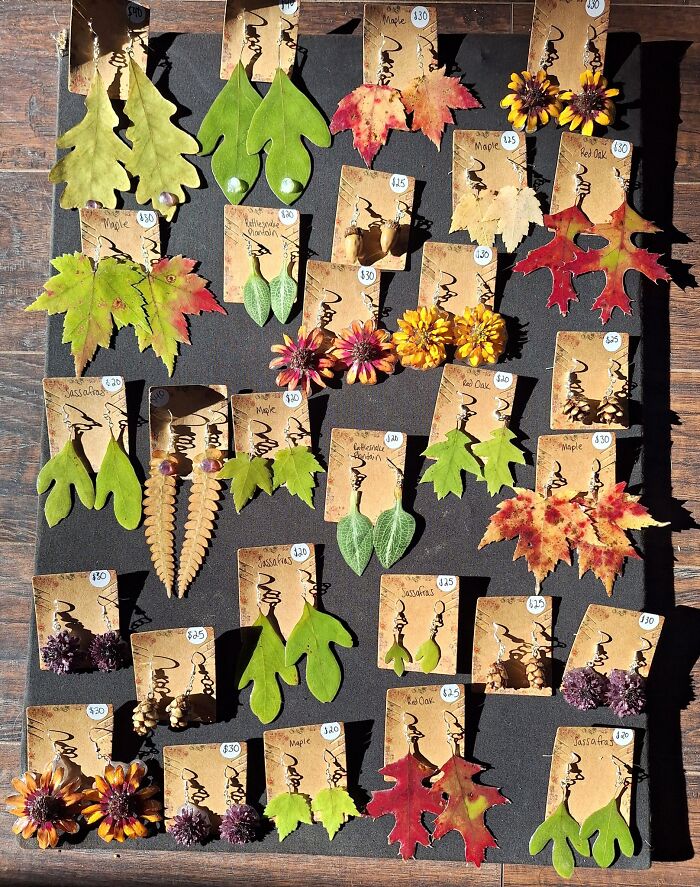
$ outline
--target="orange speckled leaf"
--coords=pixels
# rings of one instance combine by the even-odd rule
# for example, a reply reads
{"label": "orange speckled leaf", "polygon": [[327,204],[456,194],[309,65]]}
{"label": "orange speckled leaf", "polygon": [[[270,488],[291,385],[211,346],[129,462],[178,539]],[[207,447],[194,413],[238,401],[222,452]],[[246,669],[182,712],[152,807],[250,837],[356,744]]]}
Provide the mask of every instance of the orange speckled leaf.
{"label": "orange speckled leaf", "polygon": [[484,786],[474,782],[473,777],[483,770],[481,766],[467,761],[463,758],[453,755],[441,769],[441,773],[432,786],[432,792],[441,800],[446,797],[446,805],[443,811],[436,817],[432,840],[438,840],[451,831],[458,831],[465,843],[465,859],[479,867],[484,860],[487,848],[498,848],[497,843],[485,824],[484,817],[487,810],[496,805],[509,804],[508,800],[496,787]]}
{"label": "orange speckled leaf", "polygon": [[606,276],[606,282],[603,290],[592,306],[592,310],[600,310],[601,323],[606,324],[616,307],[626,314],[631,314],[631,303],[624,287],[624,277],[628,270],[636,270],[652,281],[668,280],[670,275],[658,262],[659,255],[635,246],[632,240],[634,233],[653,233],[659,230],[656,226],[639,215],[625,202],[611,214],[610,221],[594,226],[590,233],[603,237],[609,241],[605,247],[580,254],[564,268],[575,274],[602,271]]}
{"label": "orange speckled leaf", "polygon": [[446,76],[444,67],[435,69],[414,79],[401,95],[401,99],[408,113],[413,113],[411,131],[421,131],[439,148],[446,124],[453,123],[452,109],[471,109],[481,107],[480,103],[467,87],[462,85],[458,77]]}
{"label": "orange speckled leaf", "polygon": [[363,84],[341,100],[330,124],[330,131],[334,134],[349,129],[353,131],[353,145],[359,152],[368,167],[371,167],[374,158],[382,146],[386,143],[390,129],[408,130],[404,109],[399,91],[388,86],[376,84]]}

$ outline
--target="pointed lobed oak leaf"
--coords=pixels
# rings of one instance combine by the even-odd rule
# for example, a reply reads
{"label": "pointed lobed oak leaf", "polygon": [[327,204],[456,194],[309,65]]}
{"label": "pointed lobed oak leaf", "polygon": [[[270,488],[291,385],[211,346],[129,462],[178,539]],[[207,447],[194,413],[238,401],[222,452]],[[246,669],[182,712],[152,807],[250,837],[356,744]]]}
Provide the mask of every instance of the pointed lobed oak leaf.
{"label": "pointed lobed oak leaf", "polygon": [[137,287],[144,300],[144,305],[150,328],[137,330],[137,338],[140,351],[151,347],[172,375],[179,343],[190,344],[186,315],[198,315],[204,312],[226,313],[205,285],[206,281],[192,272],[196,262],[180,255],[172,258],[163,258],[153,264],[150,270],[142,279]]}
{"label": "pointed lobed oak leaf", "polygon": [[401,94],[401,99],[407,112],[413,114],[411,131],[421,130],[439,149],[446,124],[453,123],[452,109],[471,109],[481,107],[480,103],[467,87],[462,85],[459,78],[446,76],[444,67],[435,69],[414,79]]}
{"label": "pointed lobed oak leaf", "polygon": [[511,464],[525,464],[525,456],[521,449],[511,442],[516,439],[516,435],[506,426],[502,426],[493,430],[488,439],[473,446],[473,453],[484,462],[483,475],[477,479],[486,481],[489,494],[493,496],[497,494],[503,486],[513,487]]}
{"label": "pointed lobed oak leaf", "polygon": [[626,314],[631,314],[631,303],[623,285],[626,272],[635,269],[653,282],[670,279],[670,275],[658,262],[659,255],[635,246],[632,240],[633,235],[640,233],[653,233],[659,230],[655,225],[644,219],[624,201],[620,207],[612,213],[609,221],[595,226],[590,233],[604,237],[609,243],[603,248],[590,250],[577,256],[565,269],[575,274],[583,274],[596,271],[604,271],[606,278],[604,289],[593,304],[592,310],[599,310],[602,324],[607,323],[616,307]]}
{"label": "pointed lobed oak leaf", "polygon": [[529,187],[517,187],[509,185],[500,189],[494,199],[494,208],[498,218],[498,226],[497,231],[501,236],[508,252],[513,252],[521,241],[527,236],[531,223],[542,225],[543,221],[542,211],[535,191]]}
{"label": "pointed lobed oak leaf", "polygon": [[395,824],[388,837],[388,844],[399,842],[399,853],[403,860],[413,858],[418,845],[430,846],[430,835],[422,821],[423,813],[428,812],[437,814],[442,812],[444,805],[443,800],[424,785],[425,780],[434,774],[436,770],[409,753],[402,758],[385,766],[379,771],[381,775],[395,779],[397,783],[389,789],[372,792],[372,797],[366,808],[366,812],[375,819],[386,814],[394,816]]}
{"label": "pointed lobed oak leaf", "polygon": [[431,790],[439,799],[446,797],[446,805],[443,811],[436,817],[432,840],[438,840],[451,831],[458,831],[465,842],[465,859],[479,867],[484,860],[487,848],[498,848],[497,843],[485,824],[484,817],[487,810],[496,805],[509,804],[508,800],[497,788],[478,784],[472,778],[485,768],[467,761],[463,758],[453,755],[441,769],[439,777],[433,782]]}
{"label": "pointed lobed oak leaf", "polygon": [[471,441],[467,434],[456,427],[447,433],[444,440],[431,445],[424,451],[423,455],[436,461],[430,465],[421,478],[419,483],[432,483],[438,500],[445,498],[450,492],[461,499],[463,492],[462,470],[472,474],[482,480],[481,466],[472,454],[470,447]]}
{"label": "pointed lobed oak leaf", "polygon": [[552,276],[552,288],[547,301],[547,308],[557,306],[564,317],[568,313],[570,302],[579,300],[572,284],[573,273],[564,267],[585,252],[573,242],[579,234],[591,231],[592,224],[579,207],[573,206],[552,215],[543,215],[543,225],[555,233],[550,242],[541,247],[530,251],[527,256],[514,265],[515,271],[525,274],[544,268],[548,269]]}
{"label": "pointed lobed oak leaf", "polygon": [[349,129],[353,131],[353,145],[359,152],[365,162],[367,167],[371,167],[374,158],[382,146],[386,144],[390,129],[408,131],[405,112],[399,91],[388,86],[377,84],[363,84],[341,99],[331,121],[330,130],[333,134]]}
{"label": "pointed lobed oak leaf", "polygon": [[471,239],[481,246],[493,247],[499,224],[499,216],[494,193],[490,191],[483,191],[478,194],[469,187],[464,193],[455,207],[451,220],[450,233],[460,230],[467,230]]}
{"label": "pointed lobed oak leaf", "polygon": [[58,273],[45,284],[42,294],[25,309],[31,311],[45,310],[49,315],[65,313],[62,340],[64,344],[70,343],[77,376],[81,376],[87,364],[94,356],[98,346],[109,347],[115,324],[120,328],[132,324],[138,333],[149,329],[140,293],[136,288],[143,274],[136,264],[111,257],[104,258],[95,265],[90,258],[79,253],[61,255],[51,261]]}
{"label": "pointed lobed oak leaf", "polygon": [[525,557],[529,570],[535,577],[537,590],[543,580],[561,561],[571,565],[571,550],[583,536],[590,524],[590,519],[579,505],[564,496],[555,493],[547,498],[536,492],[521,488],[515,488],[516,497],[500,502],[497,512],[491,517],[489,525],[479,544],[479,549],[495,541],[508,540],[519,537],[512,560]]}

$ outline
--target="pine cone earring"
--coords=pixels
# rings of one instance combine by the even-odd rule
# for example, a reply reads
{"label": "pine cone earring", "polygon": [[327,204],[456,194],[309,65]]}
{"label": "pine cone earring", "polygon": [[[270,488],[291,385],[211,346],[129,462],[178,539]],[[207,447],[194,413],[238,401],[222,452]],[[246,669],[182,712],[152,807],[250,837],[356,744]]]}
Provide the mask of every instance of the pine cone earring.
{"label": "pine cone earring", "polygon": [[198,669],[202,667],[206,661],[206,657],[200,652],[195,652],[191,658],[192,669],[188,683],[184,692],[173,698],[166,708],[166,712],[169,716],[169,720],[171,729],[183,729],[187,727],[191,719],[191,707],[190,698],[193,690],[194,682]]}
{"label": "pine cone earring", "polygon": [[[626,397],[627,384],[621,373],[621,362],[611,358],[608,370],[609,385],[597,408],[596,421],[602,424],[619,424],[624,418],[623,401]],[[623,382],[623,386],[619,392],[615,392],[615,385],[621,378]]]}
{"label": "pine cone earring", "polygon": [[493,692],[507,687],[508,681],[508,673],[505,665],[503,661],[506,652],[505,645],[499,631],[500,629],[504,634],[508,632],[506,627],[494,622],[493,625],[493,634],[498,646],[497,658],[490,667],[486,677],[486,690]]}
{"label": "pine cone earring", "polygon": [[153,664],[151,660],[150,664],[149,687],[147,693],[146,698],[138,702],[135,707],[132,714],[132,726],[135,733],[140,736],[144,737],[154,730],[158,723],[158,704],[155,696]]}
{"label": "pine cone earring", "polygon": [[[575,357],[572,362],[572,368],[567,377],[566,390],[566,399],[562,407],[562,413],[571,423],[582,422],[589,416],[592,407],[584,395],[584,391],[579,376],[588,371],[588,365]],[[581,368],[576,370],[576,364],[580,364]]]}
{"label": "pine cone earring", "polygon": [[646,679],[639,672],[646,664],[645,652],[652,648],[653,644],[646,638],[639,638],[646,645],[635,652],[634,660],[628,671],[616,669],[611,670],[608,676],[608,685],[606,697],[606,703],[615,714],[621,718],[641,713],[644,709],[646,704]]}
{"label": "pine cone earring", "polygon": [[538,628],[540,633],[544,634],[544,629],[542,625],[534,622],[531,635],[531,650],[524,660],[527,681],[530,688],[538,690],[542,689],[546,684],[546,680],[544,666],[544,662],[537,639],[538,635]]}

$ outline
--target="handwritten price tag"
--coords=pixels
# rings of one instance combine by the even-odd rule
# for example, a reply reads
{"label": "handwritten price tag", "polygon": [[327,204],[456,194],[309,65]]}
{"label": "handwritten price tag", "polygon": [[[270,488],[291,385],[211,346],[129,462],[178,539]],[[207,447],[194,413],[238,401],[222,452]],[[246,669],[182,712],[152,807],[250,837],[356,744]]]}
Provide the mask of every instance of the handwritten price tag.
{"label": "handwritten price tag", "polygon": [[298,543],[291,546],[290,551],[290,555],[295,562],[302,563],[309,559],[311,553],[309,545],[305,543]]}
{"label": "handwritten price tag", "polygon": [[127,7],[127,17],[130,23],[134,24],[138,24],[144,21],[146,17],[146,9],[136,4],[130,3]]}
{"label": "handwritten price tag", "polygon": [[401,174],[392,174],[389,182],[391,190],[395,193],[402,194],[408,190],[409,183],[408,176]]}
{"label": "handwritten price tag", "polygon": [[642,613],[639,618],[639,626],[642,630],[646,630],[650,631],[656,629],[660,622],[660,618],[658,615],[650,613]]}
{"label": "handwritten price tag", "polygon": [[157,222],[157,216],[154,211],[144,210],[139,210],[136,214],[137,223],[144,229],[149,229],[155,226]]}
{"label": "handwritten price tag", "polygon": [[528,612],[534,615],[542,613],[546,608],[546,602],[543,596],[537,595],[532,595],[527,598],[526,604],[526,608]]}
{"label": "handwritten price tag", "polygon": [[369,286],[374,284],[377,279],[377,273],[376,269],[370,266],[360,266],[358,269],[357,275],[359,283],[364,286]]}
{"label": "handwritten price tag", "polygon": [[501,146],[503,149],[510,152],[516,150],[520,144],[520,134],[514,131],[503,132],[500,140]]}
{"label": "handwritten price tag", "polygon": [[500,390],[507,390],[512,386],[513,380],[513,375],[507,372],[499,371],[494,374],[494,386]]}
{"label": "handwritten price tag", "polygon": [[321,736],[328,742],[335,740],[340,736],[341,730],[340,722],[329,722],[321,725],[320,730]]}
{"label": "handwritten price tag", "polygon": [[611,432],[595,432],[592,436],[592,445],[596,450],[603,451],[611,446],[613,438]]}
{"label": "handwritten price tag", "polygon": [[593,18],[599,17],[605,10],[605,0],[586,0],[585,8],[588,15]]}
{"label": "handwritten price tag", "polygon": [[631,148],[630,142],[625,140],[615,139],[612,143],[611,150],[614,157],[618,159],[624,159],[629,155]]}
{"label": "handwritten price tag", "polygon": [[92,586],[99,589],[103,589],[109,585],[111,576],[109,571],[103,570],[94,570],[89,573],[89,581]]}
{"label": "handwritten price tag", "polygon": [[101,379],[102,388],[109,393],[115,393],[121,390],[124,385],[123,378],[120,376],[103,376]]}
{"label": "handwritten price tag", "polygon": [[622,337],[619,333],[613,332],[609,332],[604,335],[603,341],[603,345],[606,351],[611,352],[615,352],[619,350],[622,344]]}
{"label": "handwritten price tag", "polygon": [[241,745],[237,742],[225,742],[220,745],[220,755],[226,759],[235,759],[241,754]]}
{"label": "handwritten price tag", "polygon": [[187,641],[194,645],[201,645],[207,638],[207,630],[203,627],[191,627],[186,629],[185,634]]}
{"label": "handwritten price tag", "polygon": [[439,575],[437,578],[436,583],[438,590],[446,593],[454,590],[457,586],[457,576],[453,575]]}
{"label": "handwritten price tag", "polygon": [[279,210],[278,215],[280,222],[285,225],[290,225],[296,223],[298,216],[298,211],[295,209],[287,208],[283,208]]}
{"label": "handwritten price tag", "polygon": [[441,686],[440,691],[440,696],[442,700],[449,703],[459,700],[461,696],[461,688],[456,684],[446,684]]}
{"label": "handwritten price tag", "polygon": [[411,11],[411,22],[416,29],[424,29],[430,22],[430,12],[425,6],[415,6]]}
{"label": "handwritten price tag", "polygon": [[493,255],[492,249],[490,247],[482,246],[477,246],[474,250],[473,257],[476,264],[480,266],[486,266],[492,261]]}
{"label": "handwritten price tag", "polygon": [[297,408],[301,404],[303,397],[300,391],[296,390],[292,391],[288,391],[283,392],[282,398],[284,403],[288,408],[293,409]]}
{"label": "handwritten price tag", "polygon": [[286,15],[290,15],[295,14],[298,8],[298,4],[297,0],[291,0],[291,2],[285,2],[279,4],[279,8],[282,13]]}
{"label": "handwritten price tag", "polygon": [[86,706],[86,713],[89,718],[94,721],[99,721],[107,717],[109,710],[107,704],[90,704]]}
{"label": "handwritten price tag", "polygon": [[617,728],[613,730],[612,737],[615,744],[622,747],[628,746],[633,741],[634,735],[633,729]]}
{"label": "handwritten price tag", "polygon": [[150,404],[156,407],[161,407],[167,404],[170,398],[168,391],[163,388],[154,388],[150,394]]}

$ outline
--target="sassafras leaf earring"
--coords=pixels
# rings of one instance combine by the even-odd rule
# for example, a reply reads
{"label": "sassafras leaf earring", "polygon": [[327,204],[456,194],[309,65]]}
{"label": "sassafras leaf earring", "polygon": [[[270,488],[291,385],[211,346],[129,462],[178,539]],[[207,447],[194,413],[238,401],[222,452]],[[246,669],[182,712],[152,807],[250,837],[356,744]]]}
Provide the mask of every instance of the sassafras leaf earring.
{"label": "sassafras leaf earring", "polygon": [[49,527],[53,527],[71,513],[73,501],[70,490],[74,490],[83,505],[91,510],[95,503],[95,489],[92,479],[76,446],[78,439],[77,431],[64,405],[62,408],[63,420],[69,432],[68,438],[60,451],[50,458],[41,469],[37,477],[37,491],[40,496],[51,488],[44,504],[44,513]]}
{"label": "sassafras leaf earring", "polygon": [[405,613],[405,606],[403,600],[398,599],[393,624],[393,642],[386,654],[384,659],[385,663],[393,665],[393,668],[397,676],[402,676],[405,671],[405,663],[413,661],[412,656],[404,644],[404,630],[408,622]]}
{"label": "sassafras leaf earring", "polygon": [[418,648],[415,658],[424,673],[430,673],[434,671],[438,665],[441,657],[441,650],[436,640],[437,635],[440,629],[444,625],[443,616],[445,609],[445,605],[443,601],[437,601],[434,606],[434,611],[429,631],[429,636]]}
{"label": "sassafras leaf earring", "polygon": [[587,817],[581,826],[580,833],[584,841],[589,841],[593,834],[597,834],[592,847],[592,855],[597,865],[602,868],[607,868],[614,862],[616,854],[615,844],[624,856],[631,858],[634,853],[634,840],[628,823],[620,811],[620,798],[631,782],[630,776],[623,776],[620,760],[613,754],[612,758],[616,768],[617,775],[612,798],[607,804]]}
{"label": "sassafras leaf earring", "polygon": [[109,427],[110,437],[95,482],[95,510],[102,510],[111,493],[113,500],[113,508],[115,517],[120,525],[128,530],[133,530],[140,524],[142,513],[142,489],[132,463],[124,449],[123,439],[127,431],[127,418],[124,413],[120,418],[116,436],[110,410],[113,404],[106,403],[103,415]]}

